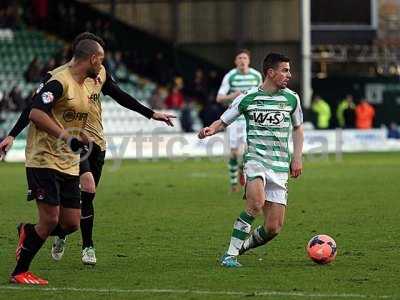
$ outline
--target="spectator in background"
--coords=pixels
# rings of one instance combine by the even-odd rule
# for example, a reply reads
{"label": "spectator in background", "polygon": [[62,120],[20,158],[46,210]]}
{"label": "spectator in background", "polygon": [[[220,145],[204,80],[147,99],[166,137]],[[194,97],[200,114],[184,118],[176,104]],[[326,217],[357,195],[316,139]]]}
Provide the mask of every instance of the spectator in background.
{"label": "spectator in background", "polygon": [[34,57],[24,74],[24,77],[27,82],[39,82],[41,78],[40,76],[41,68],[40,63],[37,57]]}
{"label": "spectator in background", "polygon": [[54,23],[55,27],[59,29],[59,31],[63,33],[63,35],[72,39],[77,31],[81,32],[82,28],[81,27],[81,23],[77,21],[78,19],[76,10],[72,1],[51,1],[58,4],[56,9],[57,13],[57,19],[52,19],[52,23]]}
{"label": "spectator in background", "polygon": [[208,80],[207,78],[208,85],[208,89],[210,96],[215,99],[217,97],[215,96],[217,93],[222,79],[220,77],[219,79],[218,72],[215,70],[211,70],[208,74]]}
{"label": "spectator in background", "polygon": [[195,99],[199,104],[204,105],[207,101],[208,91],[208,87],[204,72],[201,68],[198,68],[195,73],[194,78],[190,86],[189,87],[189,91],[190,93]]}
{"label": "spectator in background", "polygon": [[395,122],[391,122],[388,129],[388,133],[387,138],[390,139],[400,139],[400,132],[398,127],[396,123]]}
{"label": "spectator in background", "polygon": [[103,33],[103,24],[101,19],[99,18],[98,17],[95,21],[93,30],[96,35],[101,36]]}
{"label": "spectator in background", "polygon": [[106,58],[103,63],[107,71],[114,77],[115,77],[116,63],[113,56],[111,51],[108,51],[106,55]]}
{"label": "spectator in background", "polygon": [[375,110],[373,106],[369,104],[367,100],[366,99],[362,99],[360,103],[356,106],[355,111],[355,115],[356,119],[355,123],[357,129],[369,129],[373,127],[373,122],[375,115]]}
{"label": "spectator in background", "polygon": [[163,52],[157,52],[157,53],[154,59],[152,59],[152,62],[149,67],[150,70],[152,75],[159,84],[163,85],[167,85],[172,75],[172,73],[170,65],[171,65],[167,60]]}
{"label": "spectator in background", "polygon": [[15,85],[11,90],[9,94],[9,97],[10,101],[15,109],[15,110],[20,111],[24,110],[26,106],[26,102],[24,98],[18,85]]}
{"label": "spectator in background", "polygon": [[114,57],[115,68],[116,70],[121,67],[125,67],[124,63],[123,62],[123,55],[121,51],[116,51],[114,54],[113,59]]}
{"label": "spectator in background", "polygon": [[352,103],[354,104],[348,107],[348,108],[344,110],[345,128],[355,128],[355,103]]}
{"label": "spectator in background", "polygon": [[115,79],[118,81],[127,81],[129,76],[129,73],[126,66],[123,61],[123,53],[120,51],[116,51],[113,57],[115,66],[114,67]]}
{"label": "spectator in background", "polygon": [[152,109],[161,110],[166,108],[165,101],[168,95],[168,91],[165,87],[161,86],[157,86],[149,100],[149,104]]}
{"label": "spectator in background", "polygon": [[355,104],[353,99],[353,95],[347,94],[345,98],[340,102],[337,108],[336,114],[337,120],[339,127],[344,128],[354,128],[355,112]]}
{"label": "spectator in background", "polygon": [[165,101],[166,108],[169,109],[176,109],[180,110],[183,107],[184,103],[184,97],[182,92],[183,86],[183,79],[180,77],[176,77],[174,80],[173,85],[168,96],[167,97]]}
{"label": "spectator in background", "polygon": [[45,77],[48,72],[56,68],[55,60],[54,58],[50,58],[47,62],[42,68],[40,72],[40,77],[43,78]]}
{"label": "spectator in background", "polygon": [[[208,74],[207,79],[208,91],[207,100],[199,113],[204,127],[211,125],[211,123],[219,119],[220,115],[225,111],[225,107],[219,103],[215,101],[222,79],[216,70],[211,70]],[[210,114],[210,116],[205,116],[202,114]]]}
{"label": "spectator in background", "polygon": [[103,25],[103,37],[107,44],[110,49],[114,49],[116,46],[116,41],[113,32],[112,33],[111,22],[107,20],[106,20]]}
{"label": "spectator in background", "polygon": [[18,11],[19,9],[17,1],[7,0],[1,0],[0,3],[0,28],[9,28],[13,29],[17,28],[19,21],[19,15]]}
{"label": "spectator in background", "polygon": [[181,110],[181,114],[180,118],[181,126],[184,132],[193,132],[193,120],[194,106],[194,102],[193,100],[189,98],[189,99],[186,103],[185,101]]}
{"label": "spectator in background", "polygon": [[48,0],[33,0],[33,4],[34,20],[36,26],[40,29],[44,29],[46,25],[48,17]]}
{"label": "spectator in background", "polygon": [[331,115],[331,110],[329,104],[323,99],[318,95],[315,95],[313,99],[313,100],[311,108],[316,117],[316,121],[314,125],[319,129],[328,129],[329,127]]}
{"label": "spectator in background", "polygon": [[0,111],[15,111],[17,107],[15,103],[13,102],[13,98],[11,98],[11,94],[13,89],[9,92],[3,92],[0,98],[1,101],[0,106],[1,107]]}
{"label": "spectator in background", "polygon": [[67,62],[67,58],[73,57],[72,56],[72,51],[70,47],[66,45],[54,54],[55,65],[58,66],[65,64]]}
{"label": "spectator in background", "polygon": [[215,101],[213,97],[208,97],[207,101],[200,111],[199,113],[199,117],[202,121],[203,127],[207,127],[211,125],[214,121],[218,120],[224,110],[222,106],[218,103]]}

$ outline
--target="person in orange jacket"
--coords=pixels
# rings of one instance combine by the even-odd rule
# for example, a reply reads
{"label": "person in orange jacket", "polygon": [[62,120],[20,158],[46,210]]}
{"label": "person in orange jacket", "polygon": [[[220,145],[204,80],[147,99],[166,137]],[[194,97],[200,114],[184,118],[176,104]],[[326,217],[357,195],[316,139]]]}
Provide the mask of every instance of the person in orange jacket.
{"label": "person in orange jacket", "polygon": [[369,129],[373,127],[373,122],[375,115],[375,111],[374,107],[370,104],[368,102],[366,99],[362,99],[360,103],[356,106],[355,112],[356,120],[356,128],[359,129]]}

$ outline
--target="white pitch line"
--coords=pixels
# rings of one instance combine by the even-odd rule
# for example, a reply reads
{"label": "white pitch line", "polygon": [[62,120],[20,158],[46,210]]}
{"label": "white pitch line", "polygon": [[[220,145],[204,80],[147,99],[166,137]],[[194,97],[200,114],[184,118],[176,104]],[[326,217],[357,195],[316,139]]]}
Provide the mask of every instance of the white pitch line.
{"label": "white pitch line", "polygon": [[290,292],[268,291],[241,292],[237,291],[217,291],[199,290],[177,289],[105,289],[62,287],[57,288],[45,287],[34,287],[10,285],[0,285],[0,290],[34,291],[45,292],[59,292],[63,291],[78,292],[107,293],[115,293],[136,294],[140,293],[159,294],[186,294],[209,295],[219,295],[242,296],[270,296],[293,297],[316,298],[351,298],[374,299],[394,299],[398,297],[394,295],[380,295],[346,294],[330,294],[312,293]]}

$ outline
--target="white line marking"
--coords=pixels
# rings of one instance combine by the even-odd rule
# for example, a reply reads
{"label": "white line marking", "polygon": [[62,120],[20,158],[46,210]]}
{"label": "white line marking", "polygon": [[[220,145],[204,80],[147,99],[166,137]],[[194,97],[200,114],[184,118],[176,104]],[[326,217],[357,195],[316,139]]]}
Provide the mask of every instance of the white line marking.
{"label": "white line marking", "polygon": [[351,298],[374,299],[396,299],[397,295],[377,295],[355,294],[331,294],[313,293],[291,292],[267,291],[242,292],[236,291],[219,291],[176,289],[103,289],[63,287],[55,288],[47,287],[33,287],[10,285],[11,286],[0,285],[0,290],[36,291],[51,292],[67,291],[74,292],[110,293],[115,293],[136,294],[140,293],[157,294],[186,294],[209,295],[219,295],[242,296],[272,296],[293,297],[316,298]]}

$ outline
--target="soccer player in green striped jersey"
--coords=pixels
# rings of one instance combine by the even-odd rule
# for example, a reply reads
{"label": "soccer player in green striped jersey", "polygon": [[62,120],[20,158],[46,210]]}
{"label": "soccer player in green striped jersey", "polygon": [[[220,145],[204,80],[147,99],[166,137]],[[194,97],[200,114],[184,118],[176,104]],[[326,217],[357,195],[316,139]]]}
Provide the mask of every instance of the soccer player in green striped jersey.
{"label": "soccer player in green striped jersey", "polygon": [[[262,75],[256,70],[250,67],[250,51],[246,49],[242,49],[237,52],[235,59],[236,67],[227,73],[224,77],[216,98],[217,102],[221,103],[227,106],[238,96],[245,91],[251,88],[260,86],[262,82]],[[230,151],[231,152],[228,166],[231,188],[234,193],[240,190],[238,183],[239,172],[242,173],[241,160],[246,143],[246,123],[244,117],[239,117],[234,123],[230,125],[227,131],[229,139]]]}
{"label": "soccer player in green striped jersey", "polygon": [[[286,87],[291,77],[289,59],[281,54],[269,53],[263,61],[264,82],[259,88],[255,88],[237,97],[220,118],[208,127],[203,128],[199,133],[199,138],[204,138],[223,130],[241,115],[245,116],[247,131],[247,142],[248,146],[245,156],[245,164],[244,171],[247,179],[246,188],[246,209],[239,216],[235,222],[229,247],[221,260],[221,265],[227,267],[240,267],[241,265],[237,260],[238,255],[242,254],[248,250],[265,244],[277,236],[283,226],[287,201],[287,183],[289,174],[296,179],[302,173],[303,119],[299,96]],[[251,231],[251,225],[259,212],[264,214],[264,224]],[[293,137],[293,155],[289,153],[288,141],[291,130]]]}

